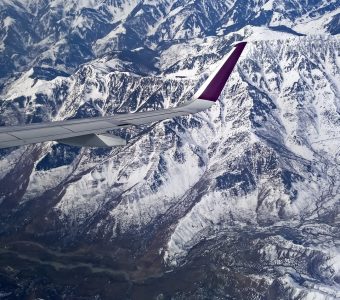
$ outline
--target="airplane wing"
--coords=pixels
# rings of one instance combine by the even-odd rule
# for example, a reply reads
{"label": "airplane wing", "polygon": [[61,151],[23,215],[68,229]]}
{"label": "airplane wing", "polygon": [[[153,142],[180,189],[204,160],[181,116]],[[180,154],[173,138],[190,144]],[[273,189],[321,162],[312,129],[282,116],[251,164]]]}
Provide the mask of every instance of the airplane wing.
{"label": "airplane wing", "polygon": [[99,147],[109,147],[125,144],[125,140],[119,137],[107,134],[105,133],[111,130],[133,125],[138,125],[195,113],[205,110],[212,106],[217,100],[238,60],[244,49],[246,42],[242,42],[235,45],[235,48],[227,58],[223,60],[220,67],[212,74],[195,95],[193,100],[174,108],[123,114],[111,116],[60,121],[45,123],[36,123],[20,126],[10,126],[0,127],[0,149],[5,148],[49,141],[57,141],[66,144],[78,146]]}

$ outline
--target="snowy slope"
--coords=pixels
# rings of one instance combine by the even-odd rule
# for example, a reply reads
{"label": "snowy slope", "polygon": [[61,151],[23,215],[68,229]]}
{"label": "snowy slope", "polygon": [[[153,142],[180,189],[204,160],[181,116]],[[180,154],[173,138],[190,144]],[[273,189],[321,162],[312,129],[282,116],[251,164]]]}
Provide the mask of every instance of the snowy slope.
{"label": "snowy slope", "polygon": [[[82,294],[89,280],[98,287],[100,299],[110,299],[103,291],[137,300],[137,294],[144,299],[227,299],[335,299],[340,297],[339,249],[340,165],[339,93],[340,87],[340,44],[337,32],[339,9],[336,1],[250,1],[160,1],[23,1],[7,0],[1,2],[0,61],[0,124],[4,125],[123,113],[171,107],[188,100],[199,85],[229,51],[233,42],[246,39],[250,41],[218,104],[203,113],[114,132],[129,140],[127,146],[109,149],[82,149],[50,143],[0,151],[0,191],[1,253],[6,253],[0,267],[0,295],[10,292],[20,297],[26,293],[47,298],[57,294],[93,299],[98,294]],[[85,268],[83,279],[73,275],[73,265]],[[41,273],[15,273],[27,265]],[[34,279],[36,275],[47,281],[43,284]],[[70,278],[67,285],[59,278]]]}

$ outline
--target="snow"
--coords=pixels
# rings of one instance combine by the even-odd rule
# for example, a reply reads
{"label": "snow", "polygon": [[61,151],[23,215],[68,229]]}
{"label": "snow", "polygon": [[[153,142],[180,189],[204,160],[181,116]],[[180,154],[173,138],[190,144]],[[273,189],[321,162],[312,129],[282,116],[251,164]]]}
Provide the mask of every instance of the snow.
{"label": "snow", "polygon": [[273,10],[274,0],[270,0],[266,2],[262,7],[264,10],[271,11]]}
{"label": "snow", "polygon": [[77,27],[81,29],[86,28],[91,28],[91,27],[87,22],[86,18],[80,15],[81,16],[77,16],[74,21],[72,25],[73,27]]}
{"label": "snow", "polygon": [[14,19],[10,17],[6,17],[3,21],[3,24],[5,28],[9,27],[15,23],[15,19]]}
{"label": "snow", "polygon": [[318,35],[323,34],[327,35],[325,25],[331,21],[332,17],[340,13],[340,7],[330,12],[311,20],[302,18],[294,21],[296,25],[292,25],[292,29],[298,32],[303,33],[309,35]]}
{"label": "snow", "polygon": [[113,45],[113,49],[111,50],[119,50],[117,49],[116,48],[116,44],[118,44],[118,40],[120,35],[122,35],[126,33],[126,30],[123,24],[121,24],[117,26],[117,27],[104,37],[96,41],[95,46],[94,48],[97,53],[105,53],[107,50],[108,46]]}
{"label": "snow", "polygon": [[[135,64],[105,55],[123,45],[130,50],[124,42],[127,25],[136,30],[133,23],[138,18],[128,17],[138,1],[125,1],[121,7],[112,2],[54,0],[52,6],[69,12],[84,7],[98,8],[105,5],[112,13],[107,23],[121,21],[109,34],[93,43],[93,51],[102,57],[71,70],[74,74],[68,79],[58,78],[49,82],[31,79],[32,70],[23,74],[6,89],[5,101],[9,104],[22,95],[28,97],[23,109],[26,114],[37,93],[43,93],[50,100],[59,102],[55,119],[63,119],[74,115],[84,103],[88,104],[85,112],[104,114],[120,111],[168,107],[187,100],[195,85],[214,69],[235,39],[245,38],[249,42],[240,62],[228,82],[220,101],[207,112],[138,128],[129,128],[127,132],[131,137],[128,145],[100,156],[91,150],[84,150],[79,165],[58,167],[48,171],[33,171],[23,201],[30,201],[61,184],[66,188],[59,203],[53,208],[67,227],[68,221],[75,227],[87,223],[90,237],[103,233],[107,238],[124,237],[125,233],[141,234],[151,227],[156,230],[163,220],[172,222],[165,236],[166,240],[160,247],[166,264],[178,265],[186,261],[188,252],[205,240],[210,239],[212,244],[227,237],[226,233],[248,228],[264,234],[283,228],[295,229],[303,236],[302,244],[298,246],[284,238],[275,237],[258,250],[262,259],[268,259],[268,264],[278,264],[288,256],[286,267],[281,268],[283,275],[274,278],[283,282],[291,294],[312,299],[337,297],[338,286],[315,284],[315,278],[306,278],[308,286],[302,287],[289,275],[301,275],[290,267],[300,261],[294,259],[300,255],[311,260],[311,252],[322,258],[322,266],[315,276],[323,276],[332,283],[335,279],[329,270],[339,273],[339,252],[331,238],[334,233],[330,216],[339,201],[339,128],[339,74],[338,37],[331,38],[316,36],[298,38],[293,34],[275,31],[268,28],[247,26],[234,33],[224,34],[226,25],[219,30],[220,36],[206,36],[197,24],[188,29],[184,26],[193,12],[187,9],[193,2],[183,4],[170,12],[171,0],[162,6],[165,17],[157,19],[144,35],[138,36],[145,45],[131,50],[137,53],[151,44],[160,57],[158,66],[163,73],[157,77],[140,77],[127,71]],[[324,26],[340,9],[313,19],[306,13],[305,18],[290,20],[276,11],[270,25],[288,25],[300,33],[326,32]],[[62,47],[69,44],[64,32],[60,40],[55,41],[52,35],[44,37],[36,46],[48,49],[37,58],[55,62]],[[17,164],[24,147],[0,160],[1,177],[5,176]],[[91,28],[86,15],[76,14],[71,23],[74,28]],[[302,176],[285,184],[280,174],[284,171]],[[268,0],[261,10],[271,10],[276,3],[281,10],[284,2]],[[217,185],[218,179],[227,174],[228,181],[225,187]],[[149,96],[159,94],[160,103],[151,103]],[[161,6],[159,1],[144,1],[150,5]],[[237,19],[229,18],[227,25],[233,24]],[[4,20],[9,27],[14,20]],[[185,36],[185,41],[172,41]],[[176,76],[185,76],[191,80],[184,80]],[[255,9],[260,12],[261,8],[257,2]],[[302,273],[307,271],[301,262]],[[47,154],[43,151],[40,158]]]}
{"label": "snow", "polygon": [[16,97],[25,96],[29,96],[34,95],[40,92],[46,93],[47,95],[51,95],[51,87],[53,86],[53,82],[48,82],[41,80],[36,81],[33,79],[29,77],[33,75],[33,69],[32,69],[22,75],[12,86],[8,89],[7,94],[5,97],[6,100],[9,101],[16,98]]}
{"label": "snow", "polygon": [[80,0],[82,1],[74,0],[53,0],[51,1],[50,2],[50,7],[52,8],[63,7],[65,11],[68,11],[72,9],[76,9],[79,10],[83,8],[94,8],[98,2],[98,0]]}
{"label": "snow", "polygon": [[[245,224],[257,219],[259,212],[275,222],[280,222],[279,213],[270,203],[273,199],[280,199],[281,204],[284,203],[285,213],[291,219],[299,219],[299,215],[303,212],[312,211],[317,208],[313,204],[319,202],[321,187],[325,184],[322,180],[313,178],[310,174],[307,182],[299,182],[291,184],[298,192],[298,198],[292,202],[278,181],[274,183],[272,178],[264,176],[257,178],[257,186],[267,187],[274,185],[276,189],[271,189],[266,201],[261,205],[261,209],[257,208],[257,201],[260,191],[258,189],[244,198],[239,196],[234,200],[228,193],[212,192],[202,198],[179,222],[169,238],[164,258],[165,262],[174,266],[181,262],[189,250],[205,237],[230,225],[228,217],[230,212],[236,220]],[[273,114],[277,111],[280,122],[284,125],[285,143],[292,153],[308,161],[316,161],[315,152],[325,151],[322,155],[329,155],[327,159],[332,161],[340,146],[337,140],[325,141],[319,144],[319,149],[314,145],[312,140],[310,144],[297,144],[292,136],[301,134],[301,124],[299,120],[304,117],[298,109],[294,109],[296,100],[291,90],[295,83],[301,83],[302,71],[292,67],[291,59],[279,59],[280,70],[289,70],[284,72],[278,84],[268,84],[257,87],[261,92],[267,94],[277,107]],[[330,114],[336,114],[336,107],[334,103],[334,94],[331,90],[328,78],[334,71],[334,67],[331,72],[313,69],[308,76],[316,77],[317,83],[313,82],[314,97],[322,90],[322,97],[310,98],[306,92],[304,108],[308,110],[311,103],[317,106],[322,104],[315,113],[321,117],[326,109],[332,108]],[[338,132],[338,128],[335,124],[327,126],[331,120],[328,113],[327,118],[319,121],[317,136],[332,136]],[[263,73],[258,73],[255,82],[243,72],[243,78],[253,86],[262,84],[263,77],[270,78],[275,78],[274,73],[265,69],[269,66],[262,65]],[[228,132],[231,136],[242,134],[242,129],[235,130],[229,116],[229,122],[223,123],[224,138],[228,139]],[[235,145],[228,152],[229,161],[234,161],[240,154],[245,144],[249,146],[249,140],[246,140],[244,145],[240,144]],[[262,51],[258,44],[254,44],[251,51],[246,52],[242,62],[253,61],[253,56],[258,51]],[[303,45],[305,38],[296,38],[283,42],[290,46],[280,45],[286,51],[297,43]],[[300,67],[302,60],[315,56],[307,51],[305,56],[301,53],[298,60],[294,61],[294,66]],[[305,132],[313,132],[315,124],[302,121],[306,127]],[[211,119],[221,114],[216,107],[208,112]],[[208,164],[212,165],[223,163],[218,155],[216,161],[211,157]],[[335,188],[327,206],[334,205],[336,199]],[[334,176],[340,170],[335,168],[328,171],[329,176]],[[267,42],[266,47],[275,47],[278,42]],[[230,111],[233,106],[232,100],[226,105]],[[332,60],[332,56],[326,56],[327,65]],[[259,143],[259,139],[249,138],[254,143]],[[233,82],[237,82],[232,75],[229,88]],[[328,47],[332,46],[334,39],[328,43]],[[223,114],[218,122],[219,123],[224,119]],[[242,107],[238,107],[238,111],[242,111]],[[325,64],[321,63],[320,69]],[[195,141],[200,140],[196,136]]]}
{"label": "snow", "polygon": [[25,150],[25,148],[23,147],[15,151],[13,151],[8,155],[4,158],[0,160],[0,171],[1,169],[0,175],[0,179],[2,179],[9,171],[13,169],[20,159]]}
{"label": "snow", "polygon": [[[124,2],[123,0],[120,6],[116,7],[113,5],[108,5],[108,8],[110,12],[112,15],[112,21],[117,22],[125,19],[132,11],[138,4],[141,1],[139,0],[125,0]],[[105,2],[109,4],[114,2],[106,1]]]}
{"label": "snow", "polygon": [[164,257],[164,261],[173,265],[177,265],[177,260],[183,258],[187,253],[187,249],[190,249],[196,245],[203,236],[211,236],[211,225],[215,226],[215,230],[221,230],[220,224],[228,225],[230,216],[232,213],[237,219],[252,220],[257,218],[252,212],[256,209],[257,198],[255,194],[243,197],[236,200],[231,197],[219,192],[214,192],[202,198],[200,202],[194,206],[192,210],[183,218],[179,221],[168,242],[166,251]]}
{"label": "snow", "polygon": [[51,189],[56,187],[63,182],[65,177],[72,172],[72,166],[63,166],[49,171],[37,171],[32,173],[30,177],[30,181],[25,194],[22,200],[22,203],[38,197],[42,195],[46,190]]}
{"label": "snow", "polygon": [[296,38],[296,35],[290,33],[275,31],[266,27],[263,26],[257,27],[247,25],[241,29],[236,33],[238,33],[245,37],[245,41],[251,42],[258,41],[282,40],[286,40],[290,38]]}

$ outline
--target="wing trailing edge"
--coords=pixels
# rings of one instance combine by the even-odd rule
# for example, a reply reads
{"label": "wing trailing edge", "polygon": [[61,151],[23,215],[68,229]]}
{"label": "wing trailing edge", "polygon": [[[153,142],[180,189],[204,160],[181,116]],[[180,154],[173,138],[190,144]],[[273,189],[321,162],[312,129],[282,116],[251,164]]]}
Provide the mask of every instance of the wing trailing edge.
{"label": "wing trailing edge", "polygon": [[89,134],[87,135],[76,136],[74,137],[61,139],[57,140],[57,142],[73,146],[84,147],[106,147],[121,146],[126,145],[126,140],[118,136],[113,135],[109,134]]}

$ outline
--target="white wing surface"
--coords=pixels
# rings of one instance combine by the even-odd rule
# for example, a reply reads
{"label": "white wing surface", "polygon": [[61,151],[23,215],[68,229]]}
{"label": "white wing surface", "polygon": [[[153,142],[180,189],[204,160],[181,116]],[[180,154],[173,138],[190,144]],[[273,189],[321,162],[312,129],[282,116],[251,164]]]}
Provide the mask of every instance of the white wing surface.
{"label": "white wing surface", "polygon": [[108,147],[125,144],[125,141],[118,137],[106,134],[107,131],[133,125],[139,125],[149,123],[180,116],[196,113],[207,109],[213,105],[217,100],[223,88],[238,60],[247,42],[243,42],[236,45],[231,54],[222,62],[221,67],[214,72],[195,95],[195,99],[175,108],[133,113],[122,114],[112,116],[61,121],[46,123],[36,123],[20,126],[12,126],[0,127],[0,148],[4,148],[50,141],[58,141],[62,143],[79,146],[100,147]]}

